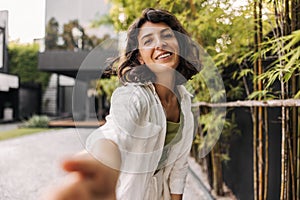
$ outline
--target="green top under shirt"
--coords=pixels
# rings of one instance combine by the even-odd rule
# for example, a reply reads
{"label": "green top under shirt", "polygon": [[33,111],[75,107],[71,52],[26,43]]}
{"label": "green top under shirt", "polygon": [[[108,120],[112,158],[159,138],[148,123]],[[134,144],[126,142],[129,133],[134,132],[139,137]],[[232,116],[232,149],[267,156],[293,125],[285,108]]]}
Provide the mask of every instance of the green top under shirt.
{"label": "green top under shirt", "polygon": [[180,122],[175,123],[177,122],[175,122],[167,121],[167,125],[166,136],[164,145],[166,145],[170,143],[175,137],[180,127]]}
{"label": "green top under shirt", "polygon": [[166,135],[165,140],[163,152],[159,162],[158,167],[155,173],[164,166],[168,156],[168,149],[172,147],[171,146],[175,144],[179,141],[181,140],[182,136],[183,118],[183,115],[181,112],[180,117],[180,121],[176,123],[176,122],[167,121]]}

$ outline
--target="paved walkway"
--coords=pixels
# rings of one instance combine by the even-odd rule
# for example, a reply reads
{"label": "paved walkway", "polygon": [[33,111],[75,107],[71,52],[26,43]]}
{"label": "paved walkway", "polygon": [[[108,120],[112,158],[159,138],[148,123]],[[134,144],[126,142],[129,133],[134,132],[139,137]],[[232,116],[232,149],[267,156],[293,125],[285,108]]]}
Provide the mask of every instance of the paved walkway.
{"label": "paved walkway", "polygon": [[2,131],[6,131],[16,129],[24,123],[21,122],[17,122],[13,123],[8,123],[0,124],[0,134],[1,132]]}
{"label": "paved walkway", "polygon": [[[59,167],[60,160],[64,157],[71,155],[79,151],[83,150],[82,142],[93,129],[78,129],[68,128],[70,129],[52,130],[37,134],[30,135],[4,141],[0,141],[0,200],[32,200],[39,199],[40,194],[49,186],[55,184],[55,182],[62,178],[65,174]],[[197,164],[191,158],[189,161],[191,170],[187,179],[187,184],[184,195],[184,200],[202,200],[211,199],[206,193],[202,183],[198,179],[193,170],[199,173]]]}

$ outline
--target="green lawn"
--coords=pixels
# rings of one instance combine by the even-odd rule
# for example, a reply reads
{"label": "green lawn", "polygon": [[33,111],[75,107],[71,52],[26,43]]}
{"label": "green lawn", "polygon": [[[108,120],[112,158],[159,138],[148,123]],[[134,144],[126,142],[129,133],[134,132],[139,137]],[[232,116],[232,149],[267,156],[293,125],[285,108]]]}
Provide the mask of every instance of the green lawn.
{"label": "green lawn", "polygon": [[3,140],[12,138],[21,136],[26,135],[28,135],[44,131],[50,130],[52,129],[46,128],[19,128],[17,129],[5,131],[0,131],[0,140]]}

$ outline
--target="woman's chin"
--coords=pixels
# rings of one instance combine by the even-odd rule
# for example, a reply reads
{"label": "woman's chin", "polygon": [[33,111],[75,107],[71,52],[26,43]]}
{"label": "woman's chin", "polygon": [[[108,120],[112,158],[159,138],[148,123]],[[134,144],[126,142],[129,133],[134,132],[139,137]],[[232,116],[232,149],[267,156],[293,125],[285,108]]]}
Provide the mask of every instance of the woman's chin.
{"label": "woman's chin", "polygon": [[152,72],[156,74],[157,73],[164,73],[173,72],[176,68],[177,65],[171,65],[168,63],[161,63],[163,64],[159,63],[159,64],[157,63],[155,64],[153,64],[147,65]]}

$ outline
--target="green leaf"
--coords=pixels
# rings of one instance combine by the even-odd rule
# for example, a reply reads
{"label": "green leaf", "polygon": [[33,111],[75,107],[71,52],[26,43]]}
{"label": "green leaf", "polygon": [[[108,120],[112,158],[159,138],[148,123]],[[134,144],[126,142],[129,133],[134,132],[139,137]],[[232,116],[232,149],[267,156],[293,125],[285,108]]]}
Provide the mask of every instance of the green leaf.
{"label": "green leaf", "polygon": [[294,99],[300,99],[300,91],[298,91],[296,95],[295,94]]}

